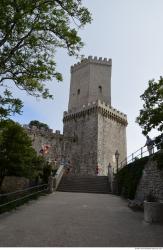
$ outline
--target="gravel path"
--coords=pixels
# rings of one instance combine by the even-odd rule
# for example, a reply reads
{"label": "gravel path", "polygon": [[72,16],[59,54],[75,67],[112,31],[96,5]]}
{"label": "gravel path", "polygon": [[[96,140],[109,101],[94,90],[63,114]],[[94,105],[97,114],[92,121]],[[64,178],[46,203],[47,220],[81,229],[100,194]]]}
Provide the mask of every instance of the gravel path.
{"label": "gravel path", "polygon": [[127,207],[127,202],[118,197],[112,195],[104,194],[68,193],[60,192],[55,193],[41,197],[37,200],[32,201],[14,211],[0,215],[0,247],[83,247],[163,247],[163,225],[155,224],[148,224],[143,221],[143,212],[134,212]]}

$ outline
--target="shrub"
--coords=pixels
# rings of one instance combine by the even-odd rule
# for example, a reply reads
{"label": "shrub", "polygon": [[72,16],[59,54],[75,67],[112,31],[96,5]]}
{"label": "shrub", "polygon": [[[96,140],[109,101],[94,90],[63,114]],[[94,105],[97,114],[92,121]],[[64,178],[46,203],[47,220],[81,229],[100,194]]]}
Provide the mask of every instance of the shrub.
{"label": "shrub", "polygon": [[144,167],[148,160],[148,157],[145,157],[141,159],[138,159],[135,161],[127,165],[127,166],[120,170],[116,176],[116,178],[118,185],[118,191],[119,195],[123,195],[126,198],[130,199],[134,199],[137,187],[143,172]]}
{"label": "shrub", "polygon": [[31,179],[36,178],[42,171],[44,164],[44,160],[42,157],[38,156],[36,152],[32,147],[31,139],[28,136],[23,128],[17,123],[11,120],[7,120],[5,121],[1,121],[0,124],[0,186],[5,176],[16,176],[25,177]]}
{"label": "shrub", "polygon": [[162,170],[163,168],[163,152],[160,151],[156,153],[153,155],[153,160],[156,161],[157,161],[157,165],[158,169]]}

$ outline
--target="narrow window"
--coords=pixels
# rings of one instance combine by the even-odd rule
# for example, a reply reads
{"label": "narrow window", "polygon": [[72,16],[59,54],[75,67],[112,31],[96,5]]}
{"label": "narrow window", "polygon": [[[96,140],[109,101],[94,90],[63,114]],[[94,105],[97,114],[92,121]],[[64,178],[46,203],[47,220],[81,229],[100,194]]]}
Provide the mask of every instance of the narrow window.
{"label": "narrow window", "polygon": [[97,87],[99,88],[99,93],[102,93],[102,86]]}
{"label": "narrow window", "polygon": [[80,89],[78,89],[77,92],[78,96],[80,93]]}

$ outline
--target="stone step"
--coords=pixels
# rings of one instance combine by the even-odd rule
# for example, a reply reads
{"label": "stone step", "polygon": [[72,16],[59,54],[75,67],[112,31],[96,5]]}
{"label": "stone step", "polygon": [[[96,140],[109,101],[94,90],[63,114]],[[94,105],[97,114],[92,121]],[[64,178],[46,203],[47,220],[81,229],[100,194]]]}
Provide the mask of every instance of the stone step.
{"label": "stone step", "polygon": [[110,193],[110,186],[108,181],[108,177],[104,176],[64,176],[61,181],[59,187],[58,185],[57,191],[68,192],[76,192],[93,193]]}
{"label": "stone step", "polygon": [[57,189],[58,192],[65,192],[80,193],[88,193],[103,194],[107,194],[111,193],[109,189],[109,191],[105,191],[91,190],[79,190],[75,189],[71,190],[67,189],[68,190],[62,189],[64,190],[60,189]]}
{"label": "stone step", "polygon": [[108,181],[105,181],[101,183],[102,182],[96,181],[92,182],[88,181],[81,180],[83,181],[65,181],[61,183],[72,184],[76,184],[80,183],[81,184],[85,184],[83,185],[87,184],[90,185],[88,184],[97,185],[99,184],[100,185],[104,185],[108,183]]}

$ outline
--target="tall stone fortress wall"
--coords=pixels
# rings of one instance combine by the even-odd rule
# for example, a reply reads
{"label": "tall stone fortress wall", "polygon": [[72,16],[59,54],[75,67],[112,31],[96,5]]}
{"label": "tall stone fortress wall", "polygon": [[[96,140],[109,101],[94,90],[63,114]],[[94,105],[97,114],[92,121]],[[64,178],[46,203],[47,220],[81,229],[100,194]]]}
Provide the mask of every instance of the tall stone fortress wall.
{"label": "tall stone fortress wall", "polygon": [[71,67],[71,77],[69,101],[68,112],[64,112],[64,116],[63,120],[64,124],[64,137],[74,137],[73,143],[67,142],[64,147],[64,157],[71,162],[72,168],[71,173],[81,175],[96,175],[98,166],[98,175],[107,175],[109,162],[114,169],[116,167],[115,156],[115,151],[118,150],[120,154],[119,161],[123,160],[126,156],[126,136],[127,116],[115,109],[111,105],[111,72],[112,62],[110,58],[109,60],[95,57],[89,57],[83,60],[79,63]]}
{"label": "tall stone fortress wall", "polygon": [[108,166],[109,162],[114,169],[114,174],[117,170],[116,169],[116,164],[115,153],[117,149],[119,153],[119,163],[125,159],[127,155],[126,134],[127,119],[126,115],[111,107],[103,103],[99,105],[99,107],[100,111],[98,115],[98,164],[100,169],[100,173],[105,176],[108,172],[107,166]]}
{"label": "tall stone fortress wall", "polygon": [[92,167],[97,165],[97,134],[98,136],[97,129],[97,118],[96,111],[93,109],[96,107],[89,107],[75,113],[65,113],[63,118],[64,124],[64,137],[70,136],[75,138],[71,144],[69,141],[65,142],[65,149],[64,153],[66,160],[66,161],[70,161],[71,165],[71,174],[80,175],[80,174],[85,175],[95,175],[94,170],[95,172],[95,168],[94,167]]}
{"label": "tall stone fortress wall", "polygon": [[35,149],[38,155],[41,155],[40,151],[44,145],[48,145],[49,147],[47,154],[44,155],[45,159],[55,165],[59,164],[59,163],[63,158],[63,135],[59,133],[61,132],[58,130],[56,130],[54,134],[52,129],[45,130],[44,128],[39,129],[35,126],[30,127],[27,125],[22,126],[24,127],[27,133],[31,139],[33,148]]}

